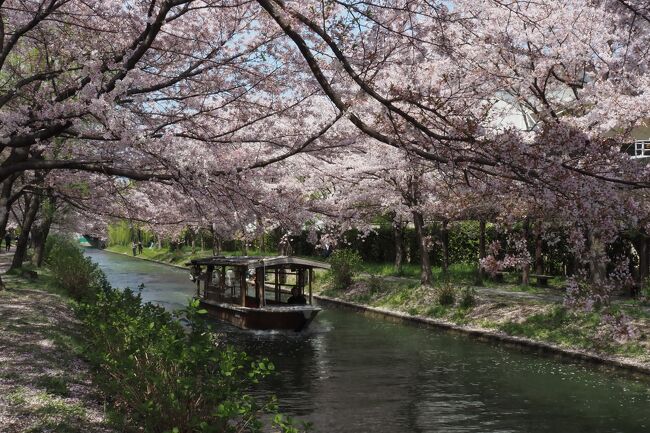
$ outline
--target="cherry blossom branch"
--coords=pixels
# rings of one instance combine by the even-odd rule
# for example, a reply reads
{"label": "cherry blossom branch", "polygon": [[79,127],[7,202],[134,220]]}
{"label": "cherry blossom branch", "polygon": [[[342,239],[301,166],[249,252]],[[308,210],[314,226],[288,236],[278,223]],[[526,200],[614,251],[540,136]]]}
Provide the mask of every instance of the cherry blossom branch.
{"label": "cherry blossom branch", "polygon": [[109,162],[92,161],[70,160],[53,160],[31,159],[27,161],[14,163],[6,166],[0,167],[0,180],[3,180],[12,174],[33,170],[58,170],[63,169],[72,170],[76,170],[126,177],[135,180],[149,181],[150,180],[170,180],[176,178],[168,173],[159,173],[151,171],[139,170],[112,166]]}

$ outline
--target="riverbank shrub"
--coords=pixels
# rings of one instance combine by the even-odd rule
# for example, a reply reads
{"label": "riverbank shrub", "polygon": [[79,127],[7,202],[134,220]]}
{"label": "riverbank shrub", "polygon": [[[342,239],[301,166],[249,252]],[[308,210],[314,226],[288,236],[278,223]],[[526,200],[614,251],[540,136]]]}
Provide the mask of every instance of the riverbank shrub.
{"label": "riverbank shrub", "polygon": [[358,252],[348,249],[341,249],[333,252],[329,259],[334,288],[339,289],[343,289],[348,287],[352,284],[353,278],[360,268],[362,261]]}
{"label": "riverbank shrub", "polygon": [[[94,302],[79,304],[78,313],[88,334],[85,354],[96,370],[98,383],[112,400],[112,405],[126,416],[126,425],[135,425],[148,432],[258,432],[262,427],[261,414],[277,415],[277,404],[273,398],[262,403],[248,394],[252,386],[273,372],[274,366],[266,360],[253,360],[244,353],[222,345],[200,317],[206,311],[198,309],[198,302],[194,301],[183,313],[186,328],[171,314],[158,306],[143,302],[139,294],[127,289],[123,291],[108,288],[98,293]],[[282,417],[278,417],[284,427],[275,422],[275,427],[287,432],[298,431]]]}
{"label": "riverbank shrub", "polygon": [[367,280],[367,284],[369,292],[373,295],[386,292],[389,288],[385,280],[375,275],[371,275]]}
{"label": "riverbank shrub", "polygon": [[66,236],[53,234],[48,237],[45,250],[46,256],[46,263],[51,272],[56,284],[63,289],[73,298],[78,301],[92,298],[96,292],[107,286],[106,277],[97,264],[84,255],[77,242]]}
{"label": "riverbank shrub", "polygon": [[459,307],[466,310],[472,308],[476,305],[477,300],[476,299],[477,293],[476,295],[476,290],[470,287],[466,287],[461,289],[459,298]]}
{"label": "riverbank shrub", "polygon": [[448,283],[444,283],[436,289],[436,300],[439,305],[446,306],[450,306],[454,304],[456,299],[456,289],[452,284]]}

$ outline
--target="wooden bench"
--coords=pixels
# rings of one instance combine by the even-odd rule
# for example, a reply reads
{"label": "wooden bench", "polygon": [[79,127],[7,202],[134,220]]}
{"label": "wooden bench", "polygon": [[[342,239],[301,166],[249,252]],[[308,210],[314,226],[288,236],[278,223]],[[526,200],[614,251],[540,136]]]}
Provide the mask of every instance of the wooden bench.
{"label": "wooden bench", "polygon": [[[538,286],[543,287],[547,287],[550,279],[555,277],[551,275],[535,274],[529,274],[529,278],[535,278]],[[494,274],[493,279],[496,283],[497,282],[501,283],[505,281],[505,277],[513,273],[509,271],[499,271]],[[520,285],[522,281],[522,274],[518,273],[517,277]]]}
{"label": "wooden bench", "polygon": [[548,287],[548,283],[550,279],[554,278],[554,276],[548,275],[534,274],[530,274],[529,277],[535,278],[537,282],[537,286],[544,287]]}

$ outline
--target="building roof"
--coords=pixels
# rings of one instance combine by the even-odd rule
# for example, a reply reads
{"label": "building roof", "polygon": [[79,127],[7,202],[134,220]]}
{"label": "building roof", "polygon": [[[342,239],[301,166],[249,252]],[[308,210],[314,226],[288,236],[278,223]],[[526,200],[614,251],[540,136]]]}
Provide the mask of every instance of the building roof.
{"label": "building roof", "polygon": [[288,256],[215,256],[204,258],[191,260],[187,265],[189,266],[196,265],[237,266],[247,267],[252,269],[266,267],[278,267],[286,265],[297,265],[303,267],[329,269],[331,264],[318,261],[296,257]]}

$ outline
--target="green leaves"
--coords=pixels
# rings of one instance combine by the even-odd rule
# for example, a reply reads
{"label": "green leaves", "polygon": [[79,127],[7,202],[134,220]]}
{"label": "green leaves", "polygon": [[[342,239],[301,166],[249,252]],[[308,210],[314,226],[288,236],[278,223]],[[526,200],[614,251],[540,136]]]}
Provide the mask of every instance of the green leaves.
{"label": "green leaves", "polygon": [[350,249],[341,249],[334,251],[330,257],[331,271],[335,288],[342,289],[351,285],[354,276],[361,266],[362,260],[358,252]]}
{"label": "green leaves", "polygon": [[106,277],[97,264],[93,263],[89,258],[85,256],[75,241],[69,238],[54,234],[49,236],[46,245],[46,261],[57,284],[76,300],[88,300],[94,296],[96,292],[108,286]]}
{"label": "green leaves", "polygon": [[[203,318],[207,311],[199,309],[198,300],[191,300],[186,309],[172,316],[161,307],[148,303],[143,303],[139,293],[127,289],[122,291],[109,288],[99,292],[92,302],[78,304],[77,311],[87,330],[86,356],[98,372],[97,380],[107,395],[111,395],[115,406],[123,412],[132,424],[140,426],[147,431],[172,432],[259,432],[263,426],[258,417],[262,414],[277,414],[277,401],[273,398],[261,403],[249,395],[250,389],[261,380],[274,372],[275,366],[266,359],[253,360],[245,353],[217,344],[217,338]],[[174,316],[183,316],[189,324],[189,330],[183,327]],[[290,426],[286,419],[281,418],[284,425]]]}

